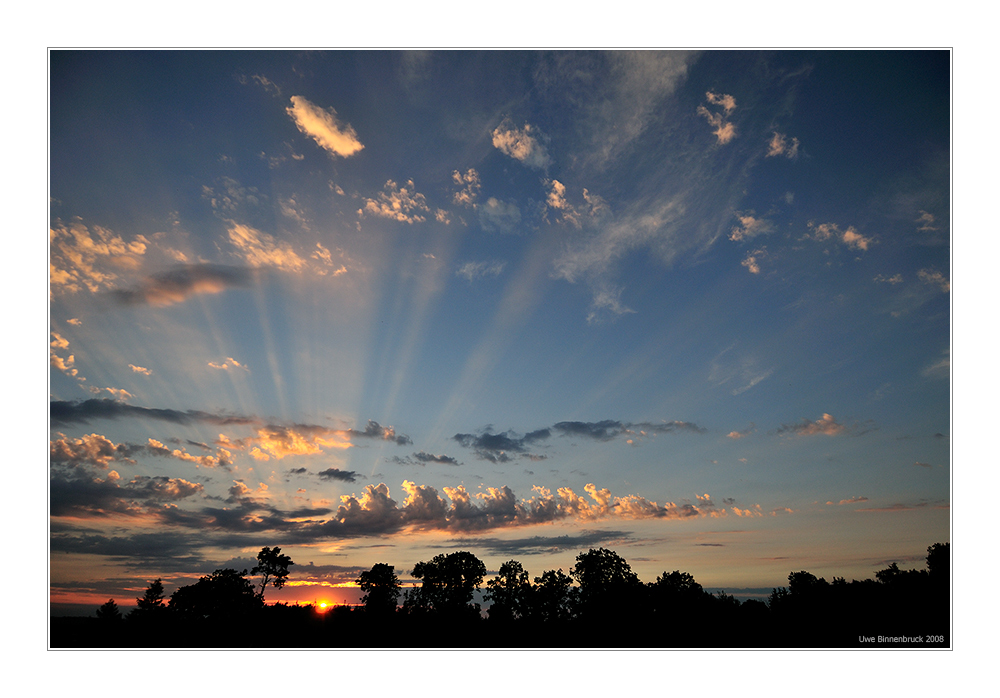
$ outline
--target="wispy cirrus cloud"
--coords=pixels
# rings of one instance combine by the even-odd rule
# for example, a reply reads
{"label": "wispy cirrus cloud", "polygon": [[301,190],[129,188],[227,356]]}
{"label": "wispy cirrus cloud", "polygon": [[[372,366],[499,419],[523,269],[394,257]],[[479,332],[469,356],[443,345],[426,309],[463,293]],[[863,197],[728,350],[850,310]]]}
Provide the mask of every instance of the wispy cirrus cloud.
{"label": "wispy cirrus cloud", "polygon": [[301,132],[311,138],[321,147],[332,155],[347,158],[362,150],[364,146],[360,141],[354,128],[349,124],[342,124],[333,108],[323,109],[301,96],[291,96],[291,105],[285,109]]}
{"label": "wispy cirrus cloud", "polygon": [[456,271],[456,275],[465,278],[470,282],[476,279],[490,277],[494,277],[499,276],[502,272],[507,263],[496,261],[488,261],[474,262],[471,261],[461,264]]}

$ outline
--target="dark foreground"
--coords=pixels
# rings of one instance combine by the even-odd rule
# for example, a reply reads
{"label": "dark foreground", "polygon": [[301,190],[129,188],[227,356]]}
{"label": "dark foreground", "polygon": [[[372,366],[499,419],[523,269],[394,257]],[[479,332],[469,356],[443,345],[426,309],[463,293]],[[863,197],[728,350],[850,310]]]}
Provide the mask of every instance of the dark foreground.
{"label": "dark foreground", "polygon": [[627,648],[891,648],[949,648],[951,643],[948,599],[889,599],[877,594],[869,603],[849,603],[850,599],[817,599],[817,604],[791,602],[790,597],[772,607],[754,600],[740,604],[730,597],[712,597],[673,612],[641,613],[627,607],[577,619],[542,621],[531,619],[499,620],[468,614],[450,617],[441,615],[371,614],[363,608],[338,607],[319,614],[312,606],[269,606],[245,617],[210,619],[177,619],[166,617],[150,622],[110,621],[97,618],[52,617],[49,642],[52,648],[318,648],[346,649]]}

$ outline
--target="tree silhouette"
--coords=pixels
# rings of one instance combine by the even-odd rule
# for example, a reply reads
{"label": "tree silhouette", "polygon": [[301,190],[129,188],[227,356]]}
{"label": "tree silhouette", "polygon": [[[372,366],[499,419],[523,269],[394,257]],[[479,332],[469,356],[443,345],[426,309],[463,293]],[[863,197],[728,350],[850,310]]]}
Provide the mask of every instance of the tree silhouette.
{"label": "tree silhouette", "polygon": [[383,563],[377,563],[367,572],[362,572],[357,579],[358,585],[365,593],[361,600],[364,605],[366,612],[384,616],[393,613],[396,609],[401,584],[394,572],[394,566]]}
{"label": "tree silhouette", "polygon": [[575,597],[572,586],[572,578],[563,572],[561,568],[557,570],[547,570],[540,576],[534,578],[534,586],[532,590],[532,598],[531,615],[544,623],[562,622],[570,619],[574,616]]}
{"label": "tree silhouette", "polygon": [[642,591],[642,585],[636,575],[625,560],[611,550],[599,548],[578,555],[576,564],[570,574],[580,585],[580,598],[581,612],[596,616],[607,616],[632,596]]}
{"label": "tree silhouette", "polygon": [[470,611],[479,614],[479,604],[472,604],[473,594],[482,582],[486,572],[486,567],[476,556],[469,552],[459,551],[448,555],[442,554],[435,556],[430,562],[418,562],[411,573],[414,578],[422,580],[421,587],[408,590],[404,603],[404,609],[412,614],[431,611],[448,615],[467,615]]}
{"label": "tree silhouette", "polygon": [[179,617],[191,619],[232,619],[259,609],[262,605],[262,600],[254,591],[254,587],[246,577],[246,569],[242,573],[229,568],[214,571],[211,575],[202,577],[196,584],[180,587],[170,597],[169,608]]}
{"label": "tree silhouette", "polygon": [[280,547],[273,548],[263,547],[257,556],[258,564],[252,568],[251,575],[261,575],[260,589],[256,596],[263,601],[265,588],[269,583],[276,589],[283,588],[289,574],[288,567],[295,564],[289,556],[280,554]]}
{"label": "tree silhouette", "polygon": [[116,623],[122,620],[122,615],[114,599],[109,599],[106,603],[100,606],[97,610],[96,614],[98,619],[106,623]]}
{"label": "tree silhouette", "polygon": [[929,574],[932,580],[943,580],[946,582],[950,581],[950,543],[935,543],[927,548],[927,555],[926,562]]}
{"label": "tree silhouette", "polygon": [[529,607],[531,588],[528,574],[517,560],[510,560],[501,565],[495,578],[486,583],[488,588],[484,595],[485,600],[492,602],[489,612],[489,619],[510,620],[516,620],[527,614]]}

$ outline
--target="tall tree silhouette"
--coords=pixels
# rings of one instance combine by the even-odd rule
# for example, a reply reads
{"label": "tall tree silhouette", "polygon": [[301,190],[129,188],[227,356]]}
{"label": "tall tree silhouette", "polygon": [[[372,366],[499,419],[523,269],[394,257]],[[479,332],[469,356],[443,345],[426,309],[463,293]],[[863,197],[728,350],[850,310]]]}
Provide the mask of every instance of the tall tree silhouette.
{"label": "tall tree silhouette", "polygon": [[489,619],[494,620],[516,620],[527,614],[529,607],[531,588],[528,574],[523,568],[520,562],[511,559],[501,565],[495,578],[487,582],[487,589],[484,593],[484,598],[492,603],[489,610]]}
{"label": "tall tree silhouette", "polygon": [[369,571],[361,573],[357,580],[358,585],[365,593],[361,600],[364,605],[365,611],[372,614],[383,616],[391,614],[396,610],[401,584],[394,571],[394,566],[383,563],[376,563]]}
{"label": "tall tree silhouette", "polygon": [[257,595],[263,601],[265,589],[269,582],[275,589],[281,589],[284,585],[289,574],[288,567],[295,564],[290,557],[280,553],[280,547],[263,547],[257,556],[258,564],[252,568],[251,575],[261,575],[260,588]]}

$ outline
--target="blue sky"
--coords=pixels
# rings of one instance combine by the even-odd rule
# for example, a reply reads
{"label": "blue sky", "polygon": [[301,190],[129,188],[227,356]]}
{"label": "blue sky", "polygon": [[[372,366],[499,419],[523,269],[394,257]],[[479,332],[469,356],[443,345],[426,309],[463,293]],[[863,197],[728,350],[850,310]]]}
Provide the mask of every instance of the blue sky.
{"label": "blue sky", "polygon": [[947,51],[459,52],[51,52],[50,57],[50,575],[52,601],[131,600],[156,576],[171,590],[221,566],[238,566],[265,545],[278,545],[296,561],[287,600],[349,599],[341,585],[379,561],[403,571],[443,550],[470,549],[493,570],[516,558],[533,574],[571,567],[577,553],[599,545],[617,550],[645,582],[679,568],[707,587],[766,588],[782,584],[791,569],[862,579],[892,561],[921,568],[928,544],[950,540],[950,55]]}

